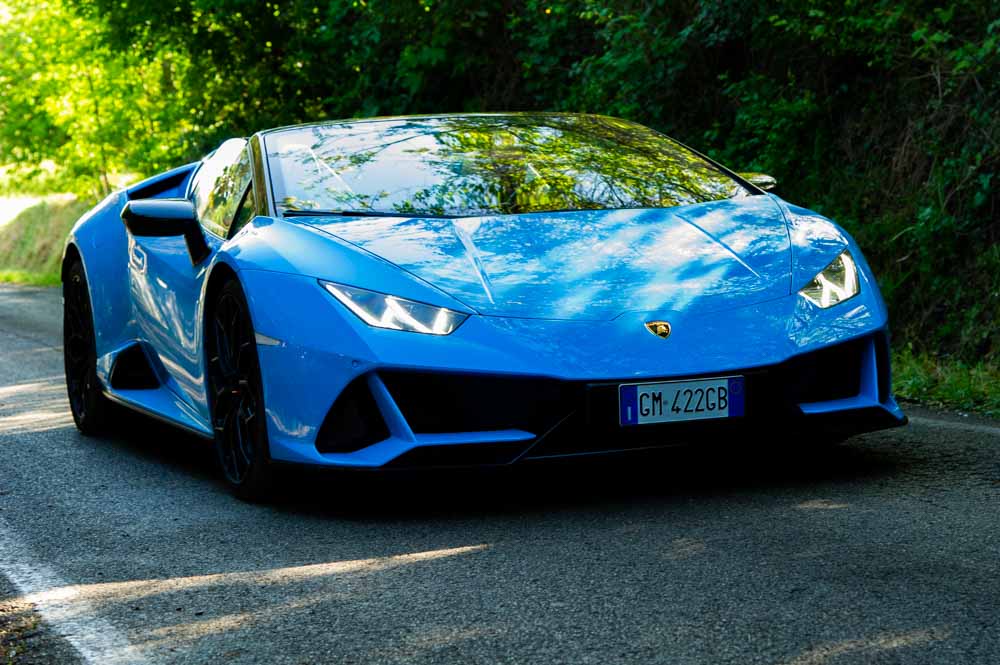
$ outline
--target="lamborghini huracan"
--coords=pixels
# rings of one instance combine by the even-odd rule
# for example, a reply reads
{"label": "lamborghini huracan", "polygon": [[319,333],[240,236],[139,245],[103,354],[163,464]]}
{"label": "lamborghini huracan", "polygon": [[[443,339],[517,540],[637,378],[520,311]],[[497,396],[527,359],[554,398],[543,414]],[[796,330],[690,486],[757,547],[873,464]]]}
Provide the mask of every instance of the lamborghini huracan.
{"label": "lamborghini huracan", "polygon": [[214,444],[223,476],[236,495],[250,500],[268,496],[279,463],[355,468],[398,468],[497,465],[717,440],[752,445],[756,433],[793,433],[802,447],[904,423],[905,417],[891,394],[886,308],[864,256],[852,238],[834,222],[769,193],[775,180],[761,174],[739,174],[647,127],[605,116],[546,113],[437,115],[334,121],[279,128],[225,141],[207,157],[115,192],[81,218],[69,235],[62,266],[66,378],[73,419],[83,434],[102,433],[114,418],[112,402],[168,422]]}

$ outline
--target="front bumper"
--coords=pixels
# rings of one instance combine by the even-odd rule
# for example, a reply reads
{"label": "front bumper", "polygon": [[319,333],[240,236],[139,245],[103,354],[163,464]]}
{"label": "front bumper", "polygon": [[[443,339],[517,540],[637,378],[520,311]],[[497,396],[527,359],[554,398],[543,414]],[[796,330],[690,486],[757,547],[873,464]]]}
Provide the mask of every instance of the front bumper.
{"label": "front bumper", "polygon": [[[886,310],[872,281],[865,279],[861,294],[842,304],[822,311],[795,295],[724,311],[680,312],[626,312],[610,321],[543,320],[472,316],[454,333],[445,337],[371,328],[336,302],[313,279],[282,273],[243,271],[255,329],[279,343],[259,347],[272,459],[285,462],[325,466],[358,467],[506,464],[535,457],[585,454],[681,443],[717,433],[731,438],[792,429],[841,436],[901,424],[906,420],[891,395]],[[617,384],[732,375],[746,376],[747,401],[744,418],[622,428],[617,424]],[[670,320],[674,331],[666,341],[649,334],[643,322],[655,319]]]}
{"label": "front bumper", "polygon": [[[826,440],[905,424],[905,417],[890,393],[889,347],[884,333],[878,332],[798,356],[779,364],[735,371],[745,378],[745,409],[743,417],[627,427],[618,425],[618,385],[629,381],[596,381],[562,380],[542,377],[431,372],[384,368],[359,376],[340,394],[319,430],[307,460],[287,458],[271,448],[276,459],[338,466],[399,468],[506,465],[531,460],[606,453],[689,444],[752,441],[763,435],[801,438],[805,446],[819,438]],[[660,377],[652,381],[710,377],[710,375]],[[733,375],[731,370],[714,375]]]}

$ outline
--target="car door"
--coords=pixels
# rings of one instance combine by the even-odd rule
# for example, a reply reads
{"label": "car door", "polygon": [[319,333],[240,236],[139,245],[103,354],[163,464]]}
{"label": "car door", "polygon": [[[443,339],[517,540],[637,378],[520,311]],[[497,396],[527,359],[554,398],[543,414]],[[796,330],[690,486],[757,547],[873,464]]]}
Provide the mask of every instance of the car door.
{"label": "car door", "polygon": [[251,184],[251,163],[245,139],[234,139],[224,143],[204,160],[192,180],[189,195],[193,202],[210,252],[208,257],[194,264],[183,237],[129,237],[130,285],[135,319],[144,340],[158,357],[169,378],[167,385],[201,420],[208,417],[203,388],[204,372],[198,316],[203,283],[213,255],[224,242],[237,210]]}

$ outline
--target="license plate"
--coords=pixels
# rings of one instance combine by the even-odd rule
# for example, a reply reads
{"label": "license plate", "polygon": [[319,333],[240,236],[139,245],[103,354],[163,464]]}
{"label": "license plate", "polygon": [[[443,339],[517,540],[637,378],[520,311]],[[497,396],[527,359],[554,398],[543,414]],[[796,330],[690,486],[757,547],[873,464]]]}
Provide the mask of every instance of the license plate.
{"label": "license plate", "polygon": [[671,422],[737,417],[744,416],[744,380],[742,376],[653,383],[623,384],[619,386],[620,424],[624,426]]}

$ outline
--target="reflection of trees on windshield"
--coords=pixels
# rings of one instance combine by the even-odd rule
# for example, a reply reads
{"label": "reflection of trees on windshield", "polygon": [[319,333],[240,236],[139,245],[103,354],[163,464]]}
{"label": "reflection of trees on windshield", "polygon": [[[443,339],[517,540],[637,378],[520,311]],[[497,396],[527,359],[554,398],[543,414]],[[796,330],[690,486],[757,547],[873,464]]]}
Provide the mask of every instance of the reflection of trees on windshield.
{"label": "reflection of trees on windshield", "polygon": [[379,211],[439,215],[511,214],[542,211],[620,208],[658,208],[725,199],[745,192],[738,184],[722,172],[668,138],[639,125],[605,116],[556,115],[466,116],[334,124],[277,132],[267,138],[278,204],[287,208]]}

